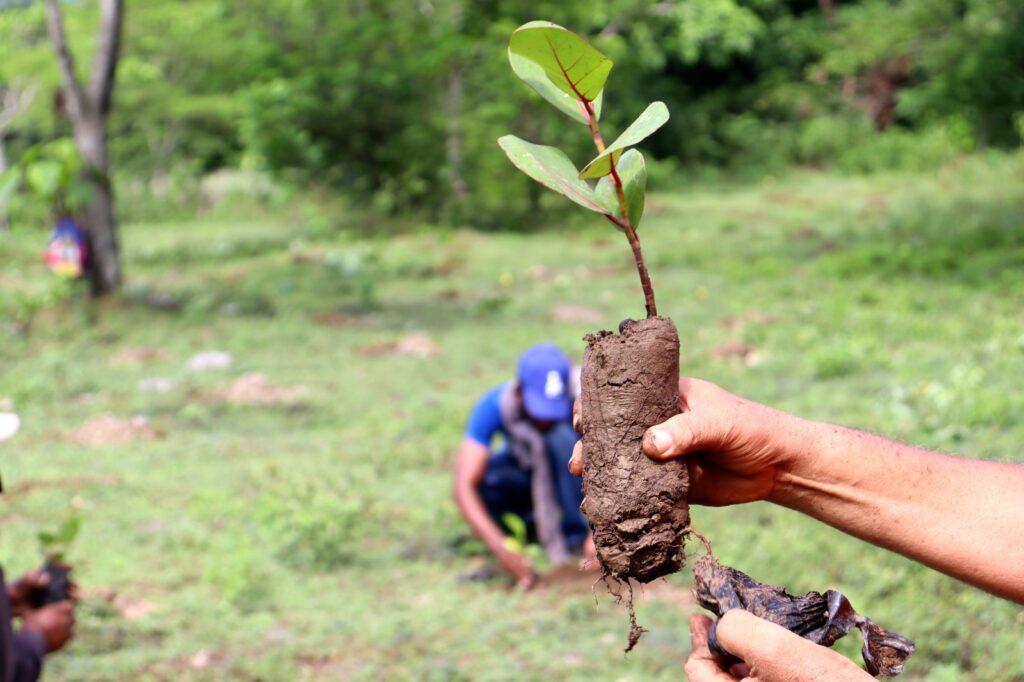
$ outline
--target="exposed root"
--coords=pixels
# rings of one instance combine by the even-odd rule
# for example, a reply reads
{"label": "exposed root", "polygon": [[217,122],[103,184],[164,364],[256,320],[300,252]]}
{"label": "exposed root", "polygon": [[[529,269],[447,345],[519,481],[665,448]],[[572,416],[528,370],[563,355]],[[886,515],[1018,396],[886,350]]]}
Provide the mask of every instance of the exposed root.
{"label": "exposed root", "polygon": [[691,526],[688,526],[681,531],[682,535],[692,534],[700,540],[704,546],[708,555],[714,557],[711,545],[708,539],[701,533]]}
{"label": "exposed root", "polygon": [[631,651],[639,641],[643,633],[648,630],[638,625],[635,612],[633,586],[627,582],[629,589],[629,594],[627,602],[627,607],[630,619],[630,629],[628,637],[628,644],[624,651],[627,653]]}

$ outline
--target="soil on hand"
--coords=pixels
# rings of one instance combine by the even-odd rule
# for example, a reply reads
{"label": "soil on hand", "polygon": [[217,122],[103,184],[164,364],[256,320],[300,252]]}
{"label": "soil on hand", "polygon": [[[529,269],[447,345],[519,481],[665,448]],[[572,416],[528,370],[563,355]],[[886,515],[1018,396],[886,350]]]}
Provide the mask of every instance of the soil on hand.
{"label": "soil on hand", "polygon": [[627,320],[620,325],[620,335],[605,331],[587,336],[581,379],[582,422],[580,426],[585,458],[583,510],[593,530],[597,552],[605,574],[620,580],[635,579],[644,583],[680,570],[684,561],[683,542],[689,516],[686,498],[688,479],[686,466],[680,459],[657,463],[643,454],[640,444],[646,429],[680,413],[678,386],[679,368],[679,340],[674,324],[667,318],[657,317],[639,321]]}

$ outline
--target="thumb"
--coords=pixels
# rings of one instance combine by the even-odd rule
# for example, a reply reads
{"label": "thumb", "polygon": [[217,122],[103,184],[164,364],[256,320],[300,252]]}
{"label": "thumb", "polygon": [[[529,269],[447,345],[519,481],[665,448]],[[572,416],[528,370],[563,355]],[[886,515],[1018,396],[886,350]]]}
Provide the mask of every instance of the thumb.
{"label": "thumb", "polygon": [[698,428],[697,421],[692,412],[687,412],[675,416],[660,424],[654,426],[647,430],[642,441],[642,447],[645,454],[654,459],[662,460],[676,457],[687,454],[701,448],[706,430]]}
{"label": "thumb", "polygon": [[741,609],[732,609],[720,618],[716,627],[716,636],[721,647],[750,666],[756,679],[766,682],[814,682],[827,679],[836,682],[869,682],[874,679],[850,660],[835,652],[801,637],[780,626],[758,617]]}

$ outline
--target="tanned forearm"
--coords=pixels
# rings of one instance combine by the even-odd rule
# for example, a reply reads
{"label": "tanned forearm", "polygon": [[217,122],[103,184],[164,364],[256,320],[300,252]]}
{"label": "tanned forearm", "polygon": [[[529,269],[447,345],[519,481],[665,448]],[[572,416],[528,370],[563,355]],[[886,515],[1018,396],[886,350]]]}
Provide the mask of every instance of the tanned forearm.
{"label": "tanned forearm", "polygon": [[454,489],[454,499],[461,513],[473,531],[485,544],[492,552],[497,553],[503,545],[505,535],[500,527],[492,520],[479,494],[471,484],[456,482]]}
{"label": "tanned forearm", "polygon": [[1024,603],[1024,544],[1019,540],[1024,524],[1024,466],[958,458],[915,448],[873,435],[838,426],[800,420],[787,430],[788,447],[794,454],[790,466],[779,470],[771,501],[803,512],[850,534],[899,553],[1001,597]]}

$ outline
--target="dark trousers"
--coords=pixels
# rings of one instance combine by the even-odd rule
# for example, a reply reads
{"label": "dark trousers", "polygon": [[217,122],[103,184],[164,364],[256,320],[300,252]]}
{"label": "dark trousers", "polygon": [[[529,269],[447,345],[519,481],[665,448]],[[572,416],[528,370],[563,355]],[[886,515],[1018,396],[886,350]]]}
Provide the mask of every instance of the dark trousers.
{"label": "dark trousers", "polygon": [[[531,490],[531,473],[521,468],[506,448],[489,456],[487,470],[478,490],[491,517],[509,532],[502,517],[510,513],[519,516],[527,524],[529,541],[536,541]],[[562,530],[571,551],[579,551],[589,531],[588,523],[579,508],[583,499],[582,480],[570,474],[567,467],[573,448],[579,437],[568,423],[558,423],[544,433],[545,446],[552,472],[557,499],[562,515]]]}

